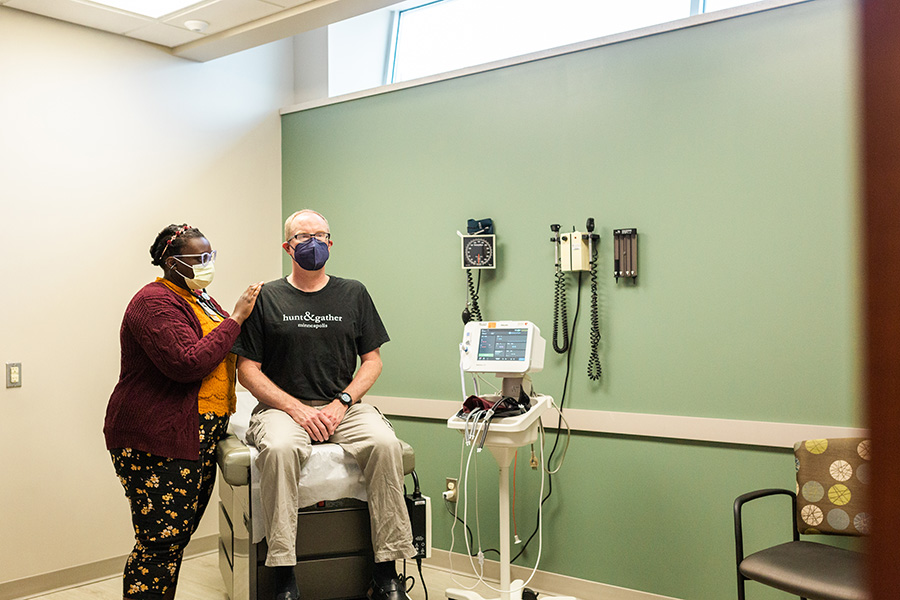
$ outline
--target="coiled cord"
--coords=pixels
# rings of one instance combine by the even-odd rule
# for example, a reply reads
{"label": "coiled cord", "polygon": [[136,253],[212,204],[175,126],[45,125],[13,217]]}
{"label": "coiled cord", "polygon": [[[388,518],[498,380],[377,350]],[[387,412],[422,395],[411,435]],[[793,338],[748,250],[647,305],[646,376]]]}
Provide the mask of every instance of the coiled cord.
{"label": "coiled cord", "polygon": [[[559,354],[563,354],[569,350],[569,335],[567,319],[565,276],[558,263],[556,269],[556,275],[554,305],[554,318],[552,343],[554,351]],[[558,345],[560,324],[562,331],[562,346]]]}
{"label": "coiled cord", "polygon": [[599,380],[602,374],[601,364],[599,358],[599,343],[601,338],[599,328],[598,297],[597,258],[598,252],[596,243],[593,247],[593,251],[590,264],[591,268],[590,272],[591,290],[591,313],[590,346],[591,350],[587,368],[587,372],[589,379],[595,381]]}
{"label": "coiled cord", "polygon": [[[473,280],[471,269],[466,269],[467,283],[470,300],[470,304],[469,315],[472,320],[477,321],[482,321],[482,318],[480,308],[478,304],[478,291]],[[479,273],[479,288],[480,286],[480,271]]]}

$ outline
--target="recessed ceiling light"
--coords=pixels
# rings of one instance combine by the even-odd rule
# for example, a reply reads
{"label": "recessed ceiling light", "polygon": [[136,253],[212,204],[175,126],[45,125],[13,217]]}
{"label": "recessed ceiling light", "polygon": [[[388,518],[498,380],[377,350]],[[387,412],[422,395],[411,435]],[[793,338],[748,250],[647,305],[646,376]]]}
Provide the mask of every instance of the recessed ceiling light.
{"label": "recessed ceiling light", "polygon": [[199,0],[92,0],[94,3],[138,14],[152,18],[158,18],[189,7],[201,3]]}

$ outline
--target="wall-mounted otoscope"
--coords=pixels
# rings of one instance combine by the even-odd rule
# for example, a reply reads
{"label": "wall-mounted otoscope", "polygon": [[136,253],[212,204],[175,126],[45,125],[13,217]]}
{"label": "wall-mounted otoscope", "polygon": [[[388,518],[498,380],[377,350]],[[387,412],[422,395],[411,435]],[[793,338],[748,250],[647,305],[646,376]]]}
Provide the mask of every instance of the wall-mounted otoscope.
{"label": "wall-mounted otoscope", "polygon": [[560,270],[565,272],[578,271],[590,271],[595,242],[599,241],[600,236],[594,233],[594,218],[589,218],[586,225],[587,232],[576,231],[560,233],[560,225],[556,224],[550,225],[554,235],[551,239],[555,244],[555,260]]}
{"label": "wall-mounted otoscope", "polygon": [[[595,218],[587,218],[585,232],[574,231],[561,233],[559,223],[550,226],[553,235],[550,241],[554,243],[555,276],[554,323],[552,342],[554,351],[560,354],[568,352],[570,348],[569,328],[567,316],[566,287],[566,272],[579,272],[579,293],[581,280],[580,272],[590,271],[591,287],[591,355],[588,365],[589,379],[598,380],[601,374],[599,358],[599,316],[598,305],[597,260],[600,237],[595,231]],[[562,340],[558,339],[562,333]]]}

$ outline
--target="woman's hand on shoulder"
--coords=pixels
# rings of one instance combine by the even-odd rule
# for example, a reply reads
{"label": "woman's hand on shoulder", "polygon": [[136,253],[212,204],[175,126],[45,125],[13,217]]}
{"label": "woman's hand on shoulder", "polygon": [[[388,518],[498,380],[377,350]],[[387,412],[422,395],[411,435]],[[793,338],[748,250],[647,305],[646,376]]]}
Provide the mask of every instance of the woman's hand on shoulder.
{"label": "woman's hand on shoulder", "polygon": [[250,314],[255,306],[256,300],[264,282],[259,282],[249,286],[242,294],[236,303],[231,315],[231,318],[242,324]]}

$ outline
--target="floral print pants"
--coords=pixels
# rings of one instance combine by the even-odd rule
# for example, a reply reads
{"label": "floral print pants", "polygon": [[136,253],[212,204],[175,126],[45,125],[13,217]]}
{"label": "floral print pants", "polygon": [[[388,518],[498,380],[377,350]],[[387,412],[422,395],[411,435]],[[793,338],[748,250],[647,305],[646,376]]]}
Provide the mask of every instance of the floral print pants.
{"label": "floral print pants", "polygon": [[216,473],[216,446],[226,433],[228,417],[207,413],[200,416],[200,455],[197,461],[168,458],[128,448],[117,448],[110,451],[115,468],[130,504],[136,543],[126,563],[123,584],[124,598],[139,600],[156,600],[173,598],[184,550],[201,519],[212,494]]}

